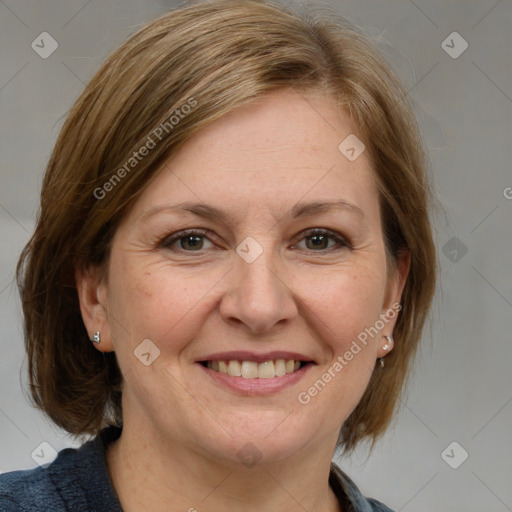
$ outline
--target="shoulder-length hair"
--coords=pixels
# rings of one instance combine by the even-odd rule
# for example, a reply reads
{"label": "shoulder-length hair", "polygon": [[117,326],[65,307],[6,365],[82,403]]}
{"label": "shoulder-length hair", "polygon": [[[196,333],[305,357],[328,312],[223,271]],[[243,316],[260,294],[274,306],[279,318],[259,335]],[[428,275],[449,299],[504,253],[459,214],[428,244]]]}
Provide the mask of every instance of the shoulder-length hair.
{"label": "shoulder-length hair", "polygon": [[378,188],[383,230],[389,263],[394,263],[400,250],[409,250],[412,259],[402,298],[402,308],[394,330],[395,348],[386,358],[386,369],[376,368],[364,395],[340,431],[340,445],[349,452],[363,439],[375,441],[389,424],[400,398],[435,292],[437,261],[429,217],[432,197],[421,139],[406,91],[372,43],[344,18],[294,12],[271,2],[222,0],[200,3],[165,14],[143,27],[109,56],[85,88],[68,115],[45,172],[35,233],[21,254],[16,273],[22,301],[31,395],[35,404],[58,425],[73,434],[95,434],[107,424],[122,424],[121,395],[122,378],[114,353],[103,354],[92,347],[81,316],[75,281],[75,268],[95,265],[105,269],[113,236],[120,221],[162,167],[163,163],[192,135],[234,109],[278,88],[291,87],[300,92],[320,91],[330,95],[353,120],[371,158]]}

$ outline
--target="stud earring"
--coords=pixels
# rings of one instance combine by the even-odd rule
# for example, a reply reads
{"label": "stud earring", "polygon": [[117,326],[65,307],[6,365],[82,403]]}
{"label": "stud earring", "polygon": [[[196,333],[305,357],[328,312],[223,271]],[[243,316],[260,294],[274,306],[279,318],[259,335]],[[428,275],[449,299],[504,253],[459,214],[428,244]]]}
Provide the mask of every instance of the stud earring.
{"label": "stud earring", "polygon": [[392,336],[384,335],[384,339],[385,337],[387,341],[383,346],[383,350],[387,351],[393,348],[394,344],[394,341]]}
{"label": "stud earring", "polygon": [[[382,337],[386,338],[386,342],[383,346],[382,349],[387,352],[388,351],[392,349],[394,345],[394,341],[392,336],[386,335]],[[378,358],[379,364],[380,362],[380,366],[382,369],[385,365],[383,358]]]}
{"label": "stud earring", "polygon": [[98,331],[94,333],[91,339],[92,342],[96,344],[99,344],[101,342],[100,331]]}

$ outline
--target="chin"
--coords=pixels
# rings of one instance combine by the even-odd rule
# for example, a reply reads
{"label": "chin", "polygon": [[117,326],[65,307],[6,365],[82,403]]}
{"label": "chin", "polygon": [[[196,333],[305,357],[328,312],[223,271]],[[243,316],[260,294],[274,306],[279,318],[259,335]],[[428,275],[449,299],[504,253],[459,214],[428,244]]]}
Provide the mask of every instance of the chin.
{"label": "chin", "polygon": [[317,428],[300,425],[295,422],[289,422],[285,419],[289,412],[285,414],[266,414],[264,423],[260,413],[245,417],[245,421],[233,422],[222,427],[218,425],[211,431],[213,435],[203,440],[203,446],[210,456],[214,456],[216,462],[223,459],[227,465],[251,467],[257,464],[264,465],[276,463],[296,456],[309,445],[314,444],[314,440],[319,436]]}

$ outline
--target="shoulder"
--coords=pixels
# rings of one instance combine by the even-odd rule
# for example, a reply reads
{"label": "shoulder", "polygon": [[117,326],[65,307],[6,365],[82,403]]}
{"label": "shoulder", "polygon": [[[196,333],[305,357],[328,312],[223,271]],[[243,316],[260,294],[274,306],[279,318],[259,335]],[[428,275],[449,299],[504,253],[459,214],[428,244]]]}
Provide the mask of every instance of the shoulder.
{"label": "shoulder", "polygon": [[41,511],[66,512],[71,510],[78,512],[106,510],[113,511],[121,511],[117,497],[110,481],[104,455],[104,446],[119,435],[120,429],[109,428],[103,431],[96,438],[85,443],[78,448],[67,448],[59,451],[58,456],[51,464],[37,468],[0,474],[0,512],[32,512]]}
{"label": "shoulder", "polygon": [[72,483],[74,473],[76,450],[68,448],[59,452],[57,459],[48,466],[0,474],[0,511],[5,512],[47,510],[58,512],[68,510],[63,495]]}
{"label": "shoulder", "polygon": [[346,498],[350,507],[353,512],[394,512],[394,511],[378,500],[371,498],[366,498],[361,492],[354,482],[336,465],[332,463],[331,468],[331,475],[337,482],[332,482],[334,490],[341,487],[342,491]]}

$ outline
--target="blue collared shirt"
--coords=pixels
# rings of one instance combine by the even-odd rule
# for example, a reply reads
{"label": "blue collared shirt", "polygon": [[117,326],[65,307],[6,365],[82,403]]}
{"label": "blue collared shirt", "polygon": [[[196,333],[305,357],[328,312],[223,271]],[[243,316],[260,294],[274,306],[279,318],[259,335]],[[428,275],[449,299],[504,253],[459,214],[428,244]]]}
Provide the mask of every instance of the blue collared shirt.
{"label": "blue collared shirt", "polygon": [[[0,475],[0,512],[33,512],[37,511],[66,512],[123,512],[109,475],[105,455],[105,447],[120,436],[121,429],[117,427],[106,428],[94,439],[85,443],[78,449],[70,448],[62,449],[52,463],[44,467],[6,473]],[[377,500],[365,498],[351,479],[340,468],[331,465],[330,484],[340,502],[343,512],[394,512]]]}

